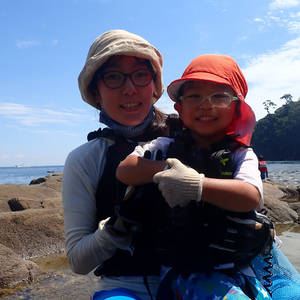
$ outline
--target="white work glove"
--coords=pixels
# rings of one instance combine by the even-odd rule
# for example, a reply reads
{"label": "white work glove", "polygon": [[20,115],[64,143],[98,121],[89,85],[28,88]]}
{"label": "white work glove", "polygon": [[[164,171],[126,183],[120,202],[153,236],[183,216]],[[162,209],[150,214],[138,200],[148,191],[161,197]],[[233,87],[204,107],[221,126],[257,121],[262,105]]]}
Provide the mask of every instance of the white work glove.
{"label": "white work glove", "polygon": [[131,252],[133,251],[131,246],[132,238],[132,234],[128,234],[124,229],[124,227],[121,220],[117,220],[115,223],[116,227],[112,227],[111,225],[108,225],[110,217],[106,219],[101,221],[100,221],[98,226],[99,230],[97,234],[97,238],[99,242],[103,245],[106,247],[102,247],[102,248],[104,255],[110,256],[107,258],[113,256],[109,254],[115,252],[117,248],[124,250],[128,250]]}
{"label": "white work glove", "polygon": [[[105,225],[107,229],[111,234],[116,235],[123,236],[128,234],[128,231],[126,231],[123,221],[119,218],[114,218],[114,220],[113,221],[111,217],[106,223]],[[114,222],[111,222],[112,221]]]}
{"label": "white work glove", "polygon": [[204,175],[199,173],[193,169],[183,164],[177,159],[168,158],[166,161],[169,167],[169,169],[156,173],[153,178],[153,181],[158,184],[158,187],[165,199],[168,204],[171,208],[178,206],[185,206],[192,200],[199,202],[201,201],[203,183]]}

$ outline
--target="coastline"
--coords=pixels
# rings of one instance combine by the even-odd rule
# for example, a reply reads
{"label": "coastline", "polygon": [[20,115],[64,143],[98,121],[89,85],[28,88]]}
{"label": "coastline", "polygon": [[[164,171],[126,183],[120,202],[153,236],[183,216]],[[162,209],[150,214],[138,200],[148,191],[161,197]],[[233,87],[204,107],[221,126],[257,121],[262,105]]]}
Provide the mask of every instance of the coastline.
{"label": "coastline", "polygon": [[[37,179],[29,185],[0,184],[0,233],[1,237],[0,248],[0,258],[2,269],[0,276],[0,299],[23,286],[32,287],[40,282],[46,292],[48,286],[57,285],[61,287],[66,284],[65,289],[71,292],[72,286],[85,285],[79,293],[86,293],[82,299],[87,299],[87,289],[95,290],[98,279],[93,275],[83,276],[75,275],[69,269],[58,270],[45,268],[41,262],[45,261],[53,254],[60,254],[65,258],[65,246],[63,216],[61,193],[61,187],[63,172]],[[272,218],[276,228],[282,227],[283,251],[289,259],[294,257],[300,247],[300,235],[299,218],[300,212],[299,189],[287,187],[268,180],[263,182],[264,190],[265,207]],[[295,237],[290,228],[294,223],[298,231]],[[65,262],[59,260],[58,265],[65,267]],[[42,258],[38,260],[28,258]],[[300,267],[297,263],[298,272]]]}

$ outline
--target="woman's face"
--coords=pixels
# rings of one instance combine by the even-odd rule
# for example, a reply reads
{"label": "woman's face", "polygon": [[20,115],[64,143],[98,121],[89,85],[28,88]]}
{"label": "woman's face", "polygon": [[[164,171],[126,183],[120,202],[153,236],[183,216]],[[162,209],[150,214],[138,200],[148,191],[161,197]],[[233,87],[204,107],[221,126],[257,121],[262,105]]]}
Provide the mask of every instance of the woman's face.
{"label": "woman's face", "polygon": [[[230,86],[207,82],[195,81],[184,86],[183,93],[183,100],[175,103],[175,108],[178,112],[185,126],[190,129],[195,139],[199,141],[199,144],[206,145],[208,148],[212,143],[217,142],[224,138],[228,127],[231,123],[235,114],[236,101],[232,101],[227,107],[216,107],[209,102],[208,97],[209,96],[215,93],[221,93],[226,92],[232,96],[236,96],[233,90]],[[188,104],[188,98],[196,98],[199,94],[206,97],[205,101],[200,105],[192,107]],[[184,100],[185,96],[187,100]]]}
{"label": "woman's face", "polygon": [[[152,104],[152,98],[154,91],[154,82],[153,80],[146,86],[141,87],[134,85],[129,76],[126,76],[124,84],[120,87],[115,89],[108,88],[104,83],[102,79],[99,79],[97,84],[98,94],[98,100],[109,116],[117,122],[126,126],[134,126],[140,124],[145,119],[148,114]],[[110,59],[108,67],[106,68],[104,72],[113,71],[118,71],[125,74],[129,74],[137,70],[143,69],[147,69],[147,67],[142,59],[138,60],[134,57],[130,56],[115,56]]]}

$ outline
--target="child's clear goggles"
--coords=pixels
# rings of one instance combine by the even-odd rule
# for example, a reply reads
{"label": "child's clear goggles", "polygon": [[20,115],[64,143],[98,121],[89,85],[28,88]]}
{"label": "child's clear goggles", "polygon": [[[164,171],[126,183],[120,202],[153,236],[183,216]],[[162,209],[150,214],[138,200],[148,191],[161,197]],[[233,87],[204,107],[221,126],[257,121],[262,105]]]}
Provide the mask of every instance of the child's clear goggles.
{"label": "child's clear goggles", "polygon": [[207,98],[212,106],[224,108],[228,106],[232,101],[235,101],[239,99],[237,96],[233,96],[226,92],[217,92],[219,93],[214,93],[209,96],[206,96],[198,94],[193,94],[179,97],[179,101],[184,101],[184,103],[190,107],[195,107],[200,106],[204,103]]}

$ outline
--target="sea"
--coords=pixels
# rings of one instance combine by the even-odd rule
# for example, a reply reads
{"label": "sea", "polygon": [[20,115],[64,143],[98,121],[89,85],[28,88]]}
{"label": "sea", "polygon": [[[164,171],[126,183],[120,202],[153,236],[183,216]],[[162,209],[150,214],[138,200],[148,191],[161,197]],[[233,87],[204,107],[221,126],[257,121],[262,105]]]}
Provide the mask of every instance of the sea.
{"label": "sea", "polygon": [[65,166],[61,165],[51,166],[29,166],[19,165],[21,166],[9,167],[0,167],[0,184],[24,184],[29,185],[30,183],[33,179],[37,179],[43,177],[49,176],[55,173],[63,172]]}
{"label": "sea", "polygon": [[[63,165],[51,166],[22,166],[15,167],[0,167],[0,184],[30,184],[31,180],[50,175],[54,173],[63,172],[64,167]],[[267,161],[267,166],[270,180],[280,183],[286,186],[293,187],[300,186],[300,161]]]}
{"label": "sea", "polygon": [[300,161],[267,161],[267,167],[270,181],[271,180],[277,182],[289,187],[296,187],[300,186]]}

